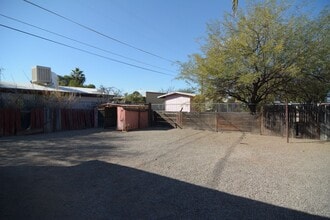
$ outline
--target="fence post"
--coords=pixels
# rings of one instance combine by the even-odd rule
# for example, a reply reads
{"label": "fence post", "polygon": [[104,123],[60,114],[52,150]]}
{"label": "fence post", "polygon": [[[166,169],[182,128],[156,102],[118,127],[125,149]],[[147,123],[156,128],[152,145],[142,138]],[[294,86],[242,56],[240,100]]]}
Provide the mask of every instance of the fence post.
{"label": "fence post", "polygon": [[259,114],[260,120],[260,135],[264,134],[263,133],[262,130],[263,132],[263,126],[264,126],[263,122],[264,118],[264,108],[265,107],[261,106],[261,114]]}
{"label": "fence post", "polygon": [[98,128],[98,107],[97,106],[93,109],[94,117],[94,128]]}
{"label": "fence post", "polygon": [[285,111],[286,129],[286,135],[287,143],[289,143],[289,113],[288,106],[288,102],[286,99]]}
{"label": "fence post", "polygon": [[218,132],[218,114],[219,113],[215,112],[215,131]]}
{"label": "fence post", "polygon": [[182,128],[183,128],[183,117],[182,108],[177,114],[177,118],[176,122],[179,127]]}
{"label": "fence post", "polygon": [[152,118],[153,114],[153,111],[151,103],[148,103],[148,125],[150,128],[153,124],[153,116]]}
{"label": "fence post", "polygon": [[141,111],[139,107],[138,110],[138,129],[142,128],[141,127],[141,122],[140,124],[141,118]]}

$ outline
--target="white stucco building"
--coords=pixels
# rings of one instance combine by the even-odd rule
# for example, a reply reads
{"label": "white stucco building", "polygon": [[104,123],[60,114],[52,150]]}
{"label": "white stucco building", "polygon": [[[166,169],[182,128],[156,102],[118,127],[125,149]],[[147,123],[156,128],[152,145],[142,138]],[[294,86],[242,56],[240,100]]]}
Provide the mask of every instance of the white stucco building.
{"label": "white stucco building", "polygon": [[179,92],[172,92],[157,97],[160,99],[164,99],[165,111],[176,112],[182,111],[183,112],[190,112],[191,110],[191,101],[195,94]]}

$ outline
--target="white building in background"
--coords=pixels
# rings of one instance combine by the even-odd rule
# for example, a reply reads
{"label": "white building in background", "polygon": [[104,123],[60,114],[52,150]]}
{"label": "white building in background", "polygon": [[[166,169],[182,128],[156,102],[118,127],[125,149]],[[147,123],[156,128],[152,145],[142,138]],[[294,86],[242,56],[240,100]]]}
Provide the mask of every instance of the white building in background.
{"label": "white building in background", "polygon": [[179,111],[186,112],[190,112],[191,110],[191,108],[192,98],[196,95],[191,93],[175,92],[171,92],[157,97],[160,99],[164,99],[165,111],[174,112],[181,112]]}

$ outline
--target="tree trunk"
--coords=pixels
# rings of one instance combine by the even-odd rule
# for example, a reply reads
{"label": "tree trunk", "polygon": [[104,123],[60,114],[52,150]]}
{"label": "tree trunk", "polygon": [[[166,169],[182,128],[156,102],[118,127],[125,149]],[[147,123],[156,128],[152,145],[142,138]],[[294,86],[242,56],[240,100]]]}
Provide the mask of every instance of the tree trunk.
{"label": "tree trunk", "polygon": [[254,115],[256,114],[257,106],[257,104],[255,103],[248,103],[248,107],[250,111],[251,114]]}

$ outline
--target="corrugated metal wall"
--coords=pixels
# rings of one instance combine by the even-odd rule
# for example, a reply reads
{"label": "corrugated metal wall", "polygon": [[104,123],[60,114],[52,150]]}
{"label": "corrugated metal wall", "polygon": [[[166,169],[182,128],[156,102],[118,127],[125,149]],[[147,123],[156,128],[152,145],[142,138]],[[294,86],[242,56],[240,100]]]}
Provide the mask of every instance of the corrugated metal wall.
{"label": "corrugated metal wall", "polygon": [[0,137],[3,136],[22,135],[26,134],[56,132],[54,131],[69,130],[91,128],[95,126],[95,113],[93,109],[89,110],[83,109],[67,109],[45,108],[37,108],[26,111],[22,111],[18,109],[0,109]]}
{"label": "corrugated metal wall", "polygon": [[17,109],[0,109],[0,136],[6,136],[15,135],[20,131],[21,127],[21,120],[20,111]]}

